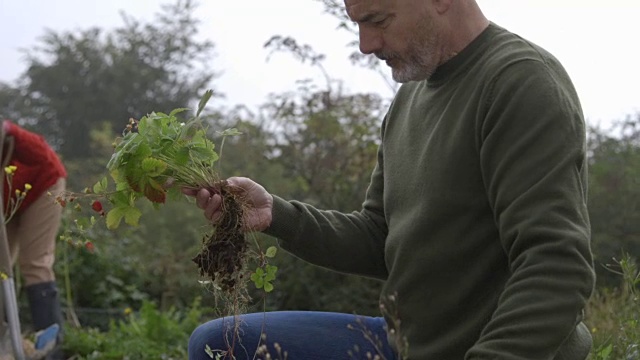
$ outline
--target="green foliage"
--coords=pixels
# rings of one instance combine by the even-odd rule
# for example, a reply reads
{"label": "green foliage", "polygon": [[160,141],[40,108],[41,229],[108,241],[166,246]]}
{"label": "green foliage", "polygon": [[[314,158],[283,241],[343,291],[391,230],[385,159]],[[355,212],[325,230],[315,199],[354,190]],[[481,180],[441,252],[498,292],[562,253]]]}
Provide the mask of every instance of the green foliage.
{"label": "green foliage", "polygon": [[613,349],[613,346],[614,345],[610,344],[603,347],[598,347],[593,353],[591,358],[595,360],[607,360],[609,359]]}
{"label": "green foliage", "polygon": [[[187,306],[195,296],[203,296],[203,304],[213,306],[214,302],[210,293],[198,283],[199,272],[195,263],[191,260],[201,247],[200,241],[203,231],[211,228],[203,219],[202,212],[191,203],[186,202],[169,202],[157,209],[150,204],[141,207],[144,219],[138,227],[128,229],[126,237],[110,240],[104,246],[111,257],[117,257],[118,252],[128,259],[126,265],[137,273],[136,282],[123,279],[128,283],[135,284],[138,289],[143,291],[163,309],[173,306],[182,307]],[[117,259],[117,263],[125,259]]]}
{"label": "green foliage", "polygon": [[616,359],[636,359],[640,357],[640,270],[633,258],[625,253],[620,260],[616,261],[616,267],[609,269],[623,280],[622,286],[612,290],[601,288],[591,300],[587,309],[586,323],[590,326],[594,339],[594,344],[591,359],[595,360]]}
{"label": "green foliage", "polygon": [[174,359],[185,359],[187,355],[187,345],[189,336],[196,326],[200,324],[202,315],[199,297],[192,304],[189,311],[185,313],[172,309],[161,313],[152,302],[144,302],[138,314],[128,313],[126,320],[112,321],[107,331],[103,332],[93,328],[88,329],[69,327],[66,331],[64,350],[67,355],[79,360],[118,359],[137,359],[141,360]]}
{"label": "green foliage", "polygon": [[265,256],[269,258],[274,258],[277,252],[277,248],[274,246],[272,246],[266,249]]}
{"label": "green foliage", "polygon": [[266,264],[264,268],[260,267],[256,268],[255,272],[250,276],[255,285],[259,289],[263,288],[266,293],[273,291],[274,287],[272,283],[276,278],[277,267],[272,265]]}
{"label": "green foliage", "polygon": [[316,89],[312,84],[301,84],[296,93],[288,93],[275,97],[272,104],[265,108],[268,116],[272,118],[281,132],[272,135],[276,141],[272,150],[277,156],[274,161],[281,163],[285,170],[285,174],[291,179],[287,196],[325,208],[347,211],[359,209],[367,187],[371,170],[375,164],[378,141],[379,125],[384,112],[384,102],[376,95],[345,95],[339,89],[328,92]]}
{"label": "green foliage", "polygon": [[[60,286],[66,309],[74,305],[78,308],[78,317],[82,325],[104,326],[107,315],[87,317],[82,309],[103,309],[108,312],[127,307],[138,308],[143,300],[152,300],[165,310],[173,306],[180,308],[188,305],[195,297],[202,296],[204,305],[214,307],[215,301],[210,292],[198,283],[199,273],[196,266],[191,260],[200,248],[200,238],[204,229],[211,229],[203,220],[201,211],[191,204],[186,202],[169,202],[156,209],[149,202],[140,206],[144,219],[138,227],[122,227],[116,230],[108,230],[103,226],[95,226],[85,233],[80,233],[74,226],[75,211],[67,207],[62,232],[64,239],[56,248],[56,272],[61,282],[68,272],[70,287]],[[86,242],[91,242],[94,247],[92,252],[85,247]],[[69,293],[71,298],[66,300]]]}
{"label": "green foliage", "polygon": [[[282,94],[273,98],[270,106],[264,108],[276,124],[271,126],[281,130],[278,134],[273,134],[274,144],[270,161],[280,165],[284,178],[274,179],[259,179],[268,189],[282,187],[282,179],[287,179],[287,187],[277,194],[286,198],[300,200],[324,209],[334,209],[347,212],[359,210],[369,182],[371,171],[376,162],[379,128],[385,105],[382,99],[374,95],[360,94],[352,95],[344,94],[339,87],[328,90],[318,90],[313,84],[301,83],[297,92]],[[379,314],[377,301],[382,282],[351,275],[338,274],[306,263],[286,253],[273,262],[279,267],[278,289],[267,299],[267,303],[275,308],[339,311],[370,315]],[[293,273],[297,276],[286,276]]]}
{"label": "green foliage", "polygon": [[640,113],[629,117],[625,121],[619,122],[608,132],[597,129],[590,130],[589,199],[589,207],[592,229],[593,249],[596,259],[599,286],[614,286],[619,284],[621,279],[605,269],[608,261],[624,251],[636,259],[640,259]]}
{"label": "green foliage", "polygon": [[[179,108],[168,114],[155,112],[143,117],[138,121],[131,119],[122,138],[117,139],[114,152],[106,166],[115,185],[115,191],[109,191],[107,177],[101,180],[93,186],[93,193],[106,197],[113,207],[106,213],[106,224],[109,229],[116,229],[123,219],[127,224],[137,226],[141,213],[136,201],[143,198],[153,203],[165,203],[169,187],[198,189],[204,187],[213,189],[218,178],[214,165],[219,156],[214,150],[214,143],[207,138],[207,134],[198,116],[194,117],[182,122],[175,116],[186,109]],[[201,100],[197,114],[201,112],[213,92],[207,91]]]}
{"label": "green foliage", "polygon": [[[70,288],[63,287],[61,290],[66,299],[67,292],[71,293],[73,301],[78,307],[100,309],[107,309],[139,306],[142,300],[146,299],[148,295],[142,291],[145,275],[138,272],[138,259],[126,251],[122,251],[130,240],[123,240],[119,247],[107,246],[108,242],[105,238],[97,243],[95,251],[91,252],[85,248],[75,249],[66,241],[57,246],[56,274],[65,274],[65,267],[68,267]],[[117,256],[115,253],[118,248],[120,252]],[[67,308],[73,304],[66,304]],[[63,252],[69,253],[66,257]],[[60,280],[65,278],[61,275]]]}

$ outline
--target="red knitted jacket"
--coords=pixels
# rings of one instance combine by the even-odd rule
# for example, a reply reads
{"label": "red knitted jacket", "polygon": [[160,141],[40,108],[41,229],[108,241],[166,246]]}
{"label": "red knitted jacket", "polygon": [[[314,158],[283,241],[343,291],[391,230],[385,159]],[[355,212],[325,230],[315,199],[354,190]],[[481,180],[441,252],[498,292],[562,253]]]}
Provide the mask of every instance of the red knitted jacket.
{"label": "red knitted jacket", "polygon": [[8,196],[15,196],[15,189],[24,191],[26,183],[31,184],[31,188],[28,192],[18,211],[23,211],[41,195],[45,192],[61,178],[67,178],[67,173],[65,167],[53,149],[50,147],[42,136],[28,131],[9,121],[5,120],[9,124],[5,137],[13,137],[14,141],[14,148],[11,157],[9,161],[9,165],[14,165],[18,168],[13,175],[11,187],[11,194],[9,194],[9,188],[5,177],[3,193],[3,209],[6,209]]}

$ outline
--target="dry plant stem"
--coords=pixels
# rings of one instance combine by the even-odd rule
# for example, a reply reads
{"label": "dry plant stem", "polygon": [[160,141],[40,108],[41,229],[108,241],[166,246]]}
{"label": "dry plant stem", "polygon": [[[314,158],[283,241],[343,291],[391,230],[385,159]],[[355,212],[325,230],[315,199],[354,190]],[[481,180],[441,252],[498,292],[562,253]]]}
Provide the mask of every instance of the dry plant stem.
{"label": "dry plant stem", "polygon": [[81,325],[75,311],[75,307],[73,302],[71,286],[70,272],[69,267],[68,248],[68,244],[63,244],[64,268],[65,289],[67,304],[67,321],[75,327],[79,328]]}

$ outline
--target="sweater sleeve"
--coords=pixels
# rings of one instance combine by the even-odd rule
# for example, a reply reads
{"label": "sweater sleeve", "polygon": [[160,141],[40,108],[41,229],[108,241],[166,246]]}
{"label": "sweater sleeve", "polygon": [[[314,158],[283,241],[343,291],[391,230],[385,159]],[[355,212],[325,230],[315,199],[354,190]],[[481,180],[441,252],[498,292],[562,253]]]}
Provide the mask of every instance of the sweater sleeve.
{"label": "sweater sleeve", "polygon": [[582,317],[582,312],[594,286],[594,277],[590,241],[590,228],[587,209],[586,186],[586,138],[583,115],[575,91],[563,69],[556,65],[539,60],[528,59],[510,65],[497,76],[492,88],[485,115],[478,127],[482,173],[488,198],[493,210],[502,245],[508,260],[511,275],[500,297],[496,309],[477,342],[466,354],[466,359],[553,359],[563,342],[571,333]]}
{"label": "sweater sleeve", "polygon": [[378,150],[378,160],[372,174],[371,179],[362,208],[359,212],[343,213],[335,211],[319,210],[310,205],[295,201],[286,201],[274,195],[273,218],[272,223],[265,233],[279,238],[281,247],[294,255],[313,264],[341,272],[382,279],[386,279],[388,274],[384,259],[384,247],[387,231],[382,199],[383,193],[383,177],[382,146]]}

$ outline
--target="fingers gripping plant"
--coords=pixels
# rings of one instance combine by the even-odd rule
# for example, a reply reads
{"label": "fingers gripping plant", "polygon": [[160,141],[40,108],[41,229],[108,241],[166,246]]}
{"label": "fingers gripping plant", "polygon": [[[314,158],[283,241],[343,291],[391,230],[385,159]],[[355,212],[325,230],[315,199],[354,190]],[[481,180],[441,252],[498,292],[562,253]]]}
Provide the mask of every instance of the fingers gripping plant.
{"label": "fingers gripping plant", "polygon": [[[121,137],[116,139],[114,152],[107,165],[108,174],[90,189],[86,190],[87,195],[99,199],[92,202],[91,208],[105,217],[107,227],[115,230],[123,221],[129,225],[137,225],[142,213],[137,206],[139,200],[148,200],[157,207],[169,200],[183,197],[181,190],[205,188],[212,193],[220,194],[223,200],[223,216],[213,227],[212,233],[204,237],[201,251],[193,258],[202,276],[206,276],[215,288],[235,299],[242,291],[245,267],[249,252],[244,232],[242,228],[243,214],[247,204],[241,191],[228,185],[226,181],[220,179],[216,164],[220,160],[214,144],[207,136],[207,131],[200,118],[201,113],[213,92],[207,91],[200,102],[195,116],[183,122],[176,116],[188,109],[181,108],[173,110],[168,114],[154,112],[138,120],[130,119]],[[222,138],[221,149],[226,137],[241,134],[235,129],[228,129],[218,133]],[[265,256],[272,257],[275,251],[275,247],[264,254],[258,254],[261,266],[266,268]],[[273,288],[265,284],[265,278],[247,277],[257,279],[256,284],[268,291]],[[109,209],[105,210],[100,199],[108,201]],[[275,267],[270,271],[275,275]]]}

